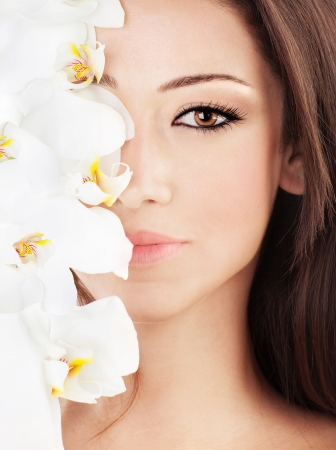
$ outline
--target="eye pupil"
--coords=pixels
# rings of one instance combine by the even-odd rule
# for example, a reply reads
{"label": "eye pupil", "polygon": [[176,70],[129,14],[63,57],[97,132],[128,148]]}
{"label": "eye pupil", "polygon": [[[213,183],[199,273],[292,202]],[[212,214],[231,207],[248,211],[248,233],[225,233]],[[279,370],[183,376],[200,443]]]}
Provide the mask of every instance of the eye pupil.
{"label": "eye pupil", "polygon": [[194,117],[197,124],[203,126],[213,126],[216,122],[218,118],[218,116],[215,112],[207,111],[195,111],[195,115]]}

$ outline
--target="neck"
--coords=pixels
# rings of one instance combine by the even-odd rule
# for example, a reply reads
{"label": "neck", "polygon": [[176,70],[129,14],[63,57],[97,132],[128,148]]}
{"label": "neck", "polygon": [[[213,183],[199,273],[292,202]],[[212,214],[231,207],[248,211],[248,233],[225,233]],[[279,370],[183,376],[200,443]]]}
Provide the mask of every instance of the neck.
{"label": "neck", "polygon": [[227,400],[238,401],[237,397],[245,397],[260,385],[259,378],[256,373],[247,320],[247,306],[251,277],[242,272],[226,283],[210,295],[172,319],[158,323],[136,323],[140,348],[140,365],[139,372],[141,397],[144,402],[159,403],[168,399],[174,405],[174,400],[190,397],[195,397],[195,393],[205,400],[224,395]]}
{"label": "neck", "polygon": [[[119,432],[122,440],[125,436],[127,444],[131,433],[138,446],[142,438],[153,432],[153,438],[156,443],[158,428],[164,430],[169,434],[171,429],[182,429],[186,432],[190,427],[192,437],[195,424],[203,424],[202,429],[211,427],[216,434],[216,425],[223,433],[223,423],[228,436],[235,419],[241,421],[243,417],[254,417],[267,390],[255,364],[248,327],[247,316],[248,296],[255,267],[248,267],[187,310],[168,320],[158,323],[135,323],[138,335],[140,351],[139,384],[137,398],[124,418],[111,428],[114,438]],[[78,404],[71,405],[71,410],[65,407],[63,415],[64,423],[72,423],[76,419],[78,437],[95,434],[96,430],[114,422],[119,413],[128,405],[133,392],[132,377],[125,377],[127,392],[116,397],[100,399],[97,405],[88,407]],[[86,423],[89,416],[92,429],[82,429],[80,423]],[[164,435],[163,441],[167,440],[169,436]]]}

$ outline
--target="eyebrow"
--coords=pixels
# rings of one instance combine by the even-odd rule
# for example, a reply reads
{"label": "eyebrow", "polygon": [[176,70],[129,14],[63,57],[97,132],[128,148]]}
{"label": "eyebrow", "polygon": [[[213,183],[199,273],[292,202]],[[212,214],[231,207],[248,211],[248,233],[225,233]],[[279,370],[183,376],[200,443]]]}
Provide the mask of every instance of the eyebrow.
{"label": "eyebrow", "polygon": [[[246,86],[250,86],[247,82],[229,74],[198,74],[200,75],[184,76],[180,77],[163,84],[158,88],[158,92],[163,93],[175,89],[188,86],[210,82],[216,80],[231,81]],[[114,89],[118,89],[118,83],[114,77],[104,73],[100,81],[100,84],[106,85]]]}
{"label": "eyebrow", "polygon": [[162,85],[158,89],[159,92],[163,93],[167,91],[183,87],[188,86],[210,82],[216,80],[230,81],[238,83],[243,85],[250,86],[248,83],[232,75],[226,74],[199,74],[201,75],[186,76],[177,78]]}
{"label": "eyebrow", "polygon": [[[99,83],[99,84],[106,85],[114,89],[118,89],[118,84],[115,78],[109,75],[105,74],[103,74]],[[98,84],[96,80],[94,80],[94,84]]]}

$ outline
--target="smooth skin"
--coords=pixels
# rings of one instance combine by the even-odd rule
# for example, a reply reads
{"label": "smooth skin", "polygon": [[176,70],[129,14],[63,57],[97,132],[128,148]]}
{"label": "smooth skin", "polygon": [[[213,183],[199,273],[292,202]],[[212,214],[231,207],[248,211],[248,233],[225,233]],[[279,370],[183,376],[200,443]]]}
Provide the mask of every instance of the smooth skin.
{"label": "smooth skin", "polygon": [[[97,275],[78,274],[97,299],[115,294],[121,297],[137,329],[140,347],[139,392],[133,406],[118,423],[108,427],[129,398],[133,386],[128,378],[129,391],[119,397],[100,399],[95,406],[63,402],[63,420],[65,448],[70,450],[103,449],[127,450],[270,449],[336,449],[336,425],[324,416],[302,411],[289,405],[270,388],[260,373],[254,359],[247,323],[247,302],[261,243],[267,227],[278,187],[298,195],[304,193],[304,177],[300,155],[282,139],[283,91],[281,84],[265,62],[247,26],[237,12],[207,0],[122,0],[127,22],[122,29],[98,29],[98,40],[106,44],[106,73],[111,77],[109,89],[124,102],[135,122],[136,134],[122,149],[122,159],[134,172],[133,178],[112,209],[120,218],[127,233],[144,230],[166,235],[185,242],[181,251],[170,259],[148,265],[131,265],[127,282],[111,274]],[[218,124],[233,117],[216,113],[205,116],[204,104],[238,112],[241,120],[233,121],[224,128],[206,129],[202,121],[208,116]],[[215,74],[207,79],[191,77]],[[183,112],[195,106],[195,110],[180,116]]]}

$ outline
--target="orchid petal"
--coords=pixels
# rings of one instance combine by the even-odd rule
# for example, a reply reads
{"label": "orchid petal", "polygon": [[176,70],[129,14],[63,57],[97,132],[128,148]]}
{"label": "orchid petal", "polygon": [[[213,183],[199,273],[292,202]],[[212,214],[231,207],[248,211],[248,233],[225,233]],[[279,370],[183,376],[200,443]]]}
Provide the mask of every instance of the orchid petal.
{"label": "orchid petal", "polygon": [[109,205],[113,204],[116,198],[113,195],[107,194],[100,189],[95,183],[91,182],[86,182],[79,187],[77,197],[81,201],[86,204],[96,206],[102,204],[100,203],[105,203]]}
{"label": "orchid petal", "polygon": [[[70,267],[86,273],[98,273],[117,272],[127,278],[128,263],[132,255],[132,245],[126,236],[119,218],[111,211],[98,207],[88,208],[75,198],[61,195],[63,196],[51,196],[45,199],[41,198],[40,211],[30,220],[25,223],[25,230],[34,231],[40,229],[52,241],[57,249],[57,254],[63,261],[65,267]],[[0,263],[2,259],[1,242],[8,242],[7,236],[2,237],[0,233]],[[14,235],[18,236],[17,229]],[[16,241],[8,239],[12,242]]]}
{"label": "orchid petal", "polygon": [[21,147],[20,143],[15,139],[11,138],[7,138],[7,136],[1,135],[0,138],[0,163],[3,162],[13,159],[17,159],[20,151]]}
{"label": "orchid petal", "polygon": [[[78,380],[78,368],[74,367],[73,369],[70,369],[69,374],[64,384],[65,391],[65,395],[60,394],[59,397],[68,399],[73,401],[91,404],[97,403],[95,399],[101,397],[102,393],[99,383],[92,381],[88,382],[84,384]],[[83,389],[84,385],[86,388],[87,384],[90,387],[87,389]]]}
{"label": "orchid petal", "polygon": [[[120,163],[126,167],[126,169],[123,174],[113,177],[109,177],[104,174],[101,170],[98,170],[96,176],[97,180],[97,184],[103,192],[111,195],[115,201],[126,188],[128,185],[132,176],[133,172],[131,172],[128,166]],[[110,205],[108,202],[104,201],[109,207],[112,206],[112,202]]]}
{"label": "orchid petal", "polygon": [[95,154],[90,154],[83,158],[82,160],[78,165],[74,167],[73,172],[75,173],[79,173],[82,175],[83,179],[89,181],[94,179],[100,160],[99,156]]}
{"label": "orchid petal", "polygon": [[119,1],[120,0],[99,0],[99,4],[95,11],[91,14],[83,18],[85,22],[93,24],[97,27],[108,28],[118,28],[123,26],[125,13]]}
{"label": "orchid petal", "polygon": [[[100,374],[99,381],[102,391],[102,396],[112,397],[113,396],[118,395],[126,391],[126,387],[123,378],[120,376],[113,376],[113,370],[112,367],[110,371],[105,371],[106,378],[103,377],[103,373]],[[106,360],[104,364],[105,367]],[[84,370],[83,374],[86,372]]]}
{"label": "orchid petal", "polygon": [[0,13],[11,11],[17,12],[22,14],[39,9],[40,8],[45,4],[47,0],[1,0],[0,9]]}
{"label": "orchid petal", "polygon": [[67,77],[67,81],[63,81],[60,86],[62,89],[81,89],[87,86],[96,78],[99,83],[105,66],[105,58],[104,51],[105,45],[100,44],[99,42],[92,44],[92,48],[87,45],[81,44],[79,48],[73,43],[69,42],[61,44],[58,48],[55,65],[55,69],[64,73]]}
{"label": "orchid petal", "polygon": [[36,303],[41,303],[44,296],[45,291],[45,287],[42,281],[36,276],[31,276],[33,277],[28,277],[22,282],[21,287],[21,295],[23,302],[23,308],[26,308]]}
{"label": "orchid petal", "polygon": [[87,30],[87,37],[86,41],[89,42],[96,42],[96,30],[94,25],[86,22]]}
{"label": "orchid petal", "polygon": [[105,382],[112,377],[115,383],[116,378],[128,375],[136,371],[139,363],[139,352],[136,333],[133,323],[127,313],[122,301],[117,297],[111,297],[95,301],[83,307],[77,308],[69,316],[50,316],[50,337],[57,342],[60,336],[62,340],[75,347],[89,348],[93,350],[94,359],[91,364],[83,365],[79,376],[81,380],[104,380]]}
{"label": "orchid petal", "polygon": [[103,74],[104,69],[105,65],[105,55],[104,53],[105,45],[103,45],[98,42],[98,48],[94,50],[91,50],[92,57],[92,61],[94,66],[94,73],[98,83],[99,83]]}
{"label": "orchid petal", "polygon": [[[114,251],[117,251],[119,244],[123,246],[121,251],[119,251],[118,264],[117,266],[114,266],[113,271],[116,275],[126,280],[128,277],[128,265],[132,255],[133,246],[130,241],[126,240],[129,242],[127,244],[121,241],[114,243]],[[90,208],[91,212],[96,214],[108,224],[111,229],[116,229],[118,219],[116,215],[110,211],[104,208],[97,206]],[[86,272],[83,269],[82,272]]]}
{"label": "orchid petal", "polygon": [[[1,2],[0,7],[0,53],[2,53],[6,47],[11,41],[15,35],[16,31],[17,31],[17,27],[21,19],[19,15],[7,8],[7,10],[4,14],[3,4]],[[7,0],[10,1],[12,0]]]}
{"label": "orchid petal", "polygon": [[17,266],[21,264],[20,258],[18,254],[12,245],[22,237],[21,230],[19,227],[13,226],[1,227],[0,240],[0,264],[16,265]]}
{"label": "orchid petal", "polygon": [[5,226],[11,225],[12,223],[12,206],[9,204],[0,204],[0,227]]}
{"label": "orchid petal", "polygon": [[58,393],[64,393],[64,383],[69,371],[69,366],[65,362],[52,360],[44,360],[43,365],[45,380],[46,384],[52,388],[53,395],[55,391]]}
{"label": "orchid petal", "polygon": [[110,106],[122,116],[126,125],[126,140],[132,139],[134,137],[135,131],[134,123],[128,111],[120,99],[106,88],[101,86],[91,85],[84,90],[76,91],[75,94],[80,97],[87,100],[94,101]]}
{"label": "orchid petal", "polygon": [[67,190],[73,189],[74,194],[83,202],[90,205],[98,205],[103,202],[111,206],[115,200],[114,192],[103,191],[96,183],[97,175],[101,172],[98,168],[100,159],[97,155],[92,154],[84,158],[73,170],[74,174],[73,175],[67,174],[68,178],[66,186]]}
{"label": "orchid petal", "polygon": [[50,99],[54,91],[54,87],[52,81],[44,79],[37,79],[33,80],[19,96],[19,101],[18,105],[23,114],[27,115],[31,110],[44,104]]}
{"label": "orchid petal", "polygon": [[25,279],[24,275],[16,268],[4,265],[1,265],[0,268],[0,315],[6,313],[15,313],[20,311],[24,307],[24,303],[21,294],[21,284]]}
{"label": "orchid petal", "polygon": [[12,223],[16,225],[22,225],[26,222],[33,219],[35,215],[39,212],[41,206],[41,202],[40,197],[36,195],[29,189],[20,194],[16,198],[12,203],[12,209],[11,213]]}
{"label": "orchid petal", "polygon": [[100,160],[99,167],[104,173],[110,174],[111,172],[111,168],[116,167],[120,163],[121,155],[121,151],[120,149],[108,155],[103,156]]}
{"label": "orchid petal", "polygon": [[37,193],[47,193],[53,190],[57,184],[60,176],[60,167],[56,153],[41,142],[34,136],[13,124],[9,123],[5,127],[4,132],[11,136],[15,137],[22,147],[18,158],[23,174],[27,177],[33,191]]}
{"label": "orchid petal", "polygon": [[49,399],[45,386],[43,367],[41,363],[44,351],[33,343],[29,335],[25,324],[20,316],[16,314],[0,314],[0,360],[7,363],[2,364],[0,374],[0,415],[3,419],[0,424],[1,448],[8,449],[63,450],[61,430],[61,415],[58,401],[54,398]]}
{"label": "orchid petal", "polygon": [[72,42],[68,42],[60,44],[57,50],[57,55],[54,67],[57,70],[63,70],[63,68],[67,66],[69,63],[75,59],[80,61],[83,62],[83,60],[82,56],[79,52],[76,45]]}
{"label": "orchid petal", "polygon": [[33,134],[48,146],[55,150],[60,158],[80,160],[88,154],[93,153],[102,156],[110,153],[122,146],[126,137],[125,123],[121,115],[109,106],[83,99],[73,93],[57,89],[51,99],[44,105],[31,111],[24,119],[21,127]]}
{"label": "orchid petal", "polygon": [[43,349],[43,356],[47,358],[59,360],[63,358],[66,353],[66,350],[58,345],[57,345],[51,341],[49,336],[50,326],[50,320],[48,314],[42,311],[40,304],[34,304],[34,305],[21,311],[20,315],[24,322],[31,338],[36,345]]}
{"label": "orchid petal", "polygon": [[[50,315],[50,338],[59,345],[67,349],[71,346],[73,357],[79,356],[74,362],[73,374],[76,380],[71,380],[68,376],[65,386],[65,397],[78,401],[79,394],[74,392],[69,394],[67,384],[68,380],[71,384],[71,389],[77,388],[77,381],[83,389],[87,390],[89,386],[82,383],[96,381],[102,390],[101,395],[113,396],[125,391],[125,385],[122,379],[122,375],[127,375],[136,371],[139,363],[139,352],[136,333],[133,323],[127,313],[123,304],[118,297],[110,297],[105,299],[95,301],[88,305],[75,308],[73,312],[65,316]],[[90,363],[90,352],[86,356],[85,364],[81,364],[79,348],[90,348],[93,352],[93,359]],[[71,353],[67,350],[66,358]]]}
{"label": "orchid petal", "polygon": [[21,177],[20,165],[17,160],[9,160],[4,163],[0,165],[0,204],[8,200],[11,202],[19,195],[25,191],[30,188],[27,179]]}
{"label": "orchid petal", "polygon": [[19,102],[17,96],[1,91],[0,94],[0,123],[4,123],[9,121],[18,125],[22,122],[23,117],[22,113],[19,107]]}
{"label": "orchid petal", "polygon": [[37,259],[39,263],[39,265],[43,266],[48,259],[55,254],[55,247],[51,240],[45,239],[43,239],[35,242],[37,257]]}
{"label": "orchid petal", "polygon": [[57,267],[54,261],[50,260],[44,267],[39,269],[38,274],[39,279],[42,281],[45,287],[45,292],[42,304],[43,306],[43,310],[54,314],[65,314],[72,310],[77,305],[77,291],[72,274],[69,268],[65,267]]}
{"label": "orchid petal", "polygon": [[61,173],[64,174],[74,171],[72,170],[78,165],[78,161],[76,160],[63,158],[60,160],[61,168]]}
{"label": "orchid petal", "polygon": [[31,20],[49,23],[68,23],[76,21],[81,21],[86,22],[83,18],[93,13],[97,7],[97,1],[93,0],[89,0],[84,2],[80,1],[70,1],[64,2],[49,0],[43,7],[31,13],[25,15],[25,17]]}
{"label": "orchid petal", "polygon": [[93,352],[91,349],[87,349],[80,347],[75,347],[70,345],[63,341],[58,341],[58,345],[63,347],[66,351],[65,358],[69,367],[77,366],[81,366],[85,364],[90,364],[93,360]]}
{"label": "orchid petal", "polygon": [[[51,79],[55,73],[53,66],[55,60],[57,46],[63,42],[70,41],[75,43],[86,42],[87,30],[84,23],[72,23],[68,25],[51,26],[49,25],[37,25],[27,21],[21,21],[16,30],[15,37],[12,41],[2,53],[1,56],[2,69],[0,73],[0,87],[6,91],[13,93],[17,93],[23,90],[32,80],[42,78]],[[25,71],[18,68],[18,61],[20,61],[20,67],[25,67]]]}
{"label": "orchid petal", "polygon": [[[105,203],[109,208],[111,206],[128,185],[132,175],[127,165],[120,163],[118,165],[124,165],[126,168],[125,172],[121,175],[117,176],[113,176],[113,165],[111,170],[112,176],[110,177],[106,176],[98,167],[100,158],[95,155],[90,155],[79,162],[81,163],[72,170],[76,173],[71,177],[70,177],[67,183],[67,190],[71,189],[70,184],[72,185],[74,194],[84,203],[90,205],[98,205],[101,203]],[[81,182],[79,174],[81,174],[83,181]]]}
{"label": "orchid petal", "polygon": [[78,192],[78,190],[83,184],[83,177],[81,173],[78,172],[73,174],[69,173],[63,178],[64,188],[64,192],[68,195],[70,195],[77,196]]}

